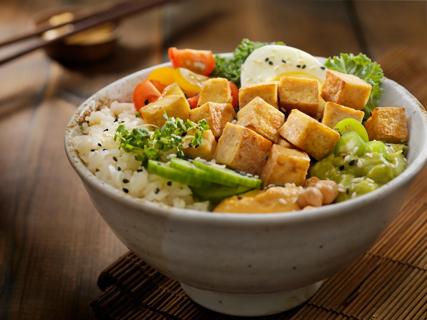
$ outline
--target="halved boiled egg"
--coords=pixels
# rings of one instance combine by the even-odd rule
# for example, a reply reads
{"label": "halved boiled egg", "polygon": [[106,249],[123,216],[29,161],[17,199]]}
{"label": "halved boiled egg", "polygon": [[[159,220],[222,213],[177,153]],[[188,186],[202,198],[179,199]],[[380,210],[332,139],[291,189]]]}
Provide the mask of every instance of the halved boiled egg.
{"label": "halved boiled egg", "polygon": [[267,45],[254,50],[247,58],[241,68],[241,87],[253,84],[278,80],[285,75],[315,78],[323,82],[325,75],[325,68],[322,63],[313,56],[306,52],[299,49],[283,45]]}

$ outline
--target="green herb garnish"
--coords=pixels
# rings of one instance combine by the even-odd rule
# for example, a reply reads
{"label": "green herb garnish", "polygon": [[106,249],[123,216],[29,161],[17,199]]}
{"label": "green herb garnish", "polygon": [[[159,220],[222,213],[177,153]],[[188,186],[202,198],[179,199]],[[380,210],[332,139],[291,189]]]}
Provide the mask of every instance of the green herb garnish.
{"label": "green herb garnish", "polygon": [[341,72],[357,76],[372,85],[372,91],[364,110],[365,114],[365,119],[369,117],[372,111],[378,104],[382,93],[381,82],[384,77],[383,71],[380,65],[372,60],[364,54],[361,53],[357,55],[344,53],[342,53],[338,56],[330,57],[326,60],[325,65],[327,68]]}
{"label": "green herb garnish", "polygon": [[180,158],[184,157],[183,149],[187,146],[197,147],[202,143],[204,131],[210,129],[205,119],[196,123],[189,120],[184,120],[177,118],[169,117],[165,114],[166,123],[161,127],[153,131],[146,128],[147,127],[136,128],[129,130],[122,124],[119,125],[114,136],[114,140],[119,142],[120,148],[126,152],[134,154],[136,159],[142,162],[145,167],[149,160],[160,160],[165,161],[169,155],[174,154]]}
{"label": "green herb garnish", "polygon": [[272,43],[258,42],[252,41],[248,39],[243,39],[239,45],[235,48],[232,58],[225,58],[215,54],[215,68],[211,76],[226,78],[231,81],[240,86],[240,80],[241,66],[245,61],[250,54],[256,49],[264,46],[270,44],[279,44],[283,45],[283,42],[276,42]]}

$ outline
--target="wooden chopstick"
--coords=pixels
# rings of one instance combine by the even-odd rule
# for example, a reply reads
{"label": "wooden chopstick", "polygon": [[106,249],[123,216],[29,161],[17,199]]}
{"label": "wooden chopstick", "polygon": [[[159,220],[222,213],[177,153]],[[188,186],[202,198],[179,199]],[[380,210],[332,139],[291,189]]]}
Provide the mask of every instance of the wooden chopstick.
{"label": "wooden chopstick", "polygon": [[[31,52],[72,35],[105,23],[118,20],[156,7],[178,1],[176,0],[151,0],[147,1],[125,1],[111,7],[72,21],[62,25],[70,25],[70,30],[67,30],[55,37],[47,40],[39,37],[27,46],[19,49],[13,53],[0,57],[0,65],[1,65]],[[61,24],[43,31],[37,30],[35,34],[22,35],[18,37],[4,41],[9,44],[28,39],[41,34],[46,31],[55,29],[61,26]],[[22,38],[19,40],[15,40],[18,38]]]}
{"label": "wooden chopstick", "polygon": [[55,25],[45,25],[39,26],[34,30],[23,33],[4,40],[0,41],[0,47],[10,45],[28,39],[39,36],[45,32],[54,29],[61,27],[68,24],[74,24],[86,20],[94,18],[96,16],[101,16],[107,12],[113,9],[118,9],[119,7],[128,5],[132,1],[123,1],[98,11],[78,16],[77,16],[71,21],[65,22]]}

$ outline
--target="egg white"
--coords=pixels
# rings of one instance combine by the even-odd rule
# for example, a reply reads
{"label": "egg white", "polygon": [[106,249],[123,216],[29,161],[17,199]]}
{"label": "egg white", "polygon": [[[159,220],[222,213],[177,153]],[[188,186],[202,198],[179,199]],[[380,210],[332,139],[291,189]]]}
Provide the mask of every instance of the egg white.
{"label": "egg white", "polygon": [[299,49],[283,45],[267,45],[253,51],[247,58],[241,68],[241,87],[245,86],[265,82],[277,80],[283,75],[307,76],[316,78],[322,82],[325,77],[325,67],[315,57],[308,53]]}

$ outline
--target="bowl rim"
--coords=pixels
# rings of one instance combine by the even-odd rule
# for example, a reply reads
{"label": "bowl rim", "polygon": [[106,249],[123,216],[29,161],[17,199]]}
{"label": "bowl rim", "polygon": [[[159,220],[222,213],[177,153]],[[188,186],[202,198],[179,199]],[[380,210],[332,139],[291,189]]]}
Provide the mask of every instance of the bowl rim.
{"label": "bowl rim", "polygon": [[[425,139],[420,152],[400,175],[378,189],[353,199],[320,207],[299,211],[264,213],[214,213],[210,211],[173,207],[128,195],[97,177],[87,168],[74,149],[70,140],[78,118],[83,111],[88,108],[90,102],[101,97],[97,97],[102,91],[120,85],[156,68],[171,65],[167,62],[142,69],[119,79],[103,87],[80,104],[71,117],[65,129],[64,144],[67,157],[73,168],[83,181],[100,192],[127,206],[151,214],[188,222],[193,221],[216,223],[257,224],[261,222],[275,223],[280,222],[295,222],[322,219],[336,215],[349,210],[364,207],[366,203],[385,197],[411,181],[417,173],[421,171],[427,161],[427,138]],[[421,103],[405,88],[393,80],[384,77],[383,83],[388,83],[402,94],[407,96],[415,106],[414,110],[422,117],[423,131],[427,135],[427,113]],[[319,56],[319,60],[325,59]],[[225,56],[230,55],[226,52]]]}

